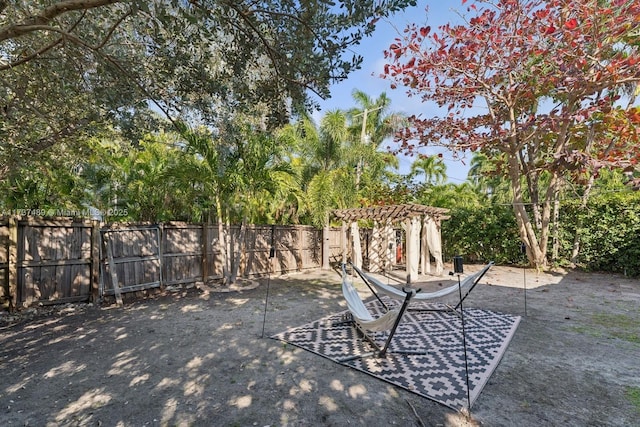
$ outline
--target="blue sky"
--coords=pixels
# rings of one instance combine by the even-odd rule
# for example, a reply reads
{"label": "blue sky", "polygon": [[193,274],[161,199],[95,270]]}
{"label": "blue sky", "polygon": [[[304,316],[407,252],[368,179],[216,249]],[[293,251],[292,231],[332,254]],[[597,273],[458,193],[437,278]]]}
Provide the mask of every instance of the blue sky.
{"label": "blue sky", "polygon": [[[361,69],[351,74],[347,80],[332,86],[330,99],[320,102],[321,111],[314,114],[314,118],[318,124],[324,112],[337,109],[347,109],[356,106],[351,95],[354,89],[362,90],[375,100],[383,91],[392,99],[391,111],[408,114],[421,114],[425,116],[431,116],[437,113],[433,106],[424,104],[416,97],[409,98],[406,94],[405,89],[399,86],[395,91],[390,88],[390,82],[379,77],[385,63],[383,52],[404,29],[409,24],[430,25],[434,30],[440,25],[450,22],[457,22],[460,18],[457,12],[466,9],[462,4],[462,0],[453,1],[423,0],[418,2],[417,6],[407,8],[403,13],[395,15],[386,21],[379,21],[375,33],[352,50],[364,58]],[[468,173],[470,156],[462,161],[452,159],[451,153],[441,148],[422,148],[421,152],[428,155],[442,153],[447,169],[448,181],[455,184],[459,184],[465,181]],[[407,173],[413,158],[399,156],[400,164],[400,172]],[[424,11],[428,4],[428,12]]]}

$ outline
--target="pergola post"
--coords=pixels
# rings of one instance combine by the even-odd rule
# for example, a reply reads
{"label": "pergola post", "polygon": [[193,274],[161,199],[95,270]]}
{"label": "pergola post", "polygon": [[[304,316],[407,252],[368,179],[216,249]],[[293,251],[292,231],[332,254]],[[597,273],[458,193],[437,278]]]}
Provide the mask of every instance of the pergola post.
{"label": "pergola post", "polygon": [[360,236],[359,230],[357,222],[353,221],[351,224],[352,257],[352,261],[355,266],[362,269],[362,262],[363,264],[362,256],[362,252]]}
{"label": "pergola post", "polygon": [[432,220],[436,226],[437,238],[434,239],[438,252],[436,259],[436,273],[438,276],[442,276],[444,271],[443,260],[442,248],[441,227],[441,220]]}
{"label": "pergola post", "polygon": [[422,274],[431,274],[430,252],[428,242],[428,238],[427,215],[422,219],[421,238],[421,270]]}
{"label": "pergola post", "polygon": [[439,222],[430,217],[426,221],[427,232],[427,236],[428,246],[434,258],[436,263],[436,267],[435,274],[439,276],[443,274],[444,267],[443,266],[440,225]]}
{"label": "pergola post", "polygon": [[371,242],[369,249],[369,272],[378,272],[384,269],[384,264],[383,260],[385,255],[385,245],[383,244],[382,231],[379,225],[378,221],[374,221]]}
{"label": "pergola post", "polygon": [[409,284],[418,280],[419,249],[420,235],[420,220],[418,216],[414,216],[405,220],[406,226],[405,230],[406,232],[406,265],[407,281]]}
{"label": "pergola post", "polygon": [[341,247],[342,261],[343,265],[347,260],[347,246],[346,225],[345,221],[342,221],[341,226],[340,243]]}
{"label": "pergola post", "polygon": [[396,249],[396,243],[395,234],[391,220],[386,220],[385,225],[384,231],[385,249],[385,262],[384,269],[389,271],[393,268]]}

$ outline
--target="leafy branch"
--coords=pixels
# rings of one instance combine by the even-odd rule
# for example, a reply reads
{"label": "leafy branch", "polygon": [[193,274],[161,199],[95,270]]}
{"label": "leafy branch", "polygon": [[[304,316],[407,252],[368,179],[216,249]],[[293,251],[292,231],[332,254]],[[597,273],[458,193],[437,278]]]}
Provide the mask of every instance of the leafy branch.
{"label": "leafy branch", "polygon": [[[72,11],[85,10],[97,8],[104,6],[121,2],[123,0],[66,0],[54,4],[43,9],[41,13],[27,17],[22,22],[6,25],[0,28],[0,42],[16,38],[40,30],[43,25],[47,25],[54,19],[59,16]],[[6,4],[0,10],[6,8]]]}

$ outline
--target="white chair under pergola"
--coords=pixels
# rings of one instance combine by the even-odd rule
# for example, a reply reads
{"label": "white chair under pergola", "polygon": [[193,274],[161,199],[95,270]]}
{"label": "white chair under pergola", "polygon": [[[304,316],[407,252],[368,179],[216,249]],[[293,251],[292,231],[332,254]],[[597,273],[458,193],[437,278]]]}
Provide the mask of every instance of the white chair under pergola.
{"label": "white chair under pergola", "polygon": [[443,266],[441,232],[441,221],[448,218],[448,209],[415,204],[401,204],[397,205],[376,206],[363,208],[339,209],[332,212],[334,217],[342,221],[342,237],[347,236],[347,227],[350,231],[347,239],[342,239],[342,253],[343,261],[347,260],[347,254],[351,254],[351,262],[359,268],[362,267],[363,260],[358,221],[368,221],[373,222],[372,235],[368,253],[369,261],[368,272],[390,271],[394,264],[394,260],[396,244],[394,227],[401,226],[405,233],[406,249],[405,253],[407,281],[414,282],[418,280],[419,267],[422,274],[431,274],[431,255],[435,261],[435,275],[443,275]]}

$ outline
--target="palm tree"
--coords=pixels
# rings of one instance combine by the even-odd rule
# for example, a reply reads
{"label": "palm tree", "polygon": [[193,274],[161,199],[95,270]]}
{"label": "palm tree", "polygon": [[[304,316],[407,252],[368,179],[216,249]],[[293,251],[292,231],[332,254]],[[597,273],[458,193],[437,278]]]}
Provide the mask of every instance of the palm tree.
{"label": "palm tree", "polygon": [[[383,163],[389,163],[389,159],[380,159],[379,148],[385,139],[392,136],[407,120],[402,114],[389,112],[391,101],[384,92],[375,101],[364,92],[356,89],[352,95],[359,107],[350,109],[347,113],[350,123],[349,129],[351,137],[352,151],[356,157],[356,188],[360,188],[362,176],[365,169],[369,170],[370,163],[378,163],[382,160],[382,169],[386,168]],[[380,173],[380,167],[373,171]],[[379,177],[374,175],[371,179],[376,179]]]}
{"label": "palm tree", "polygon": [[347,142],[349,135],[345,113],[339,110],[334,110],[326,113],[322,118],[318,127],[309,116],[301,117],[298,122],[287,125],[280,130],[279,137],[282,142],[294,147],[297,155],[289,160],[300,178],[300,187],[305,195],[305,207],[304,212],[308,213],[310,222],[317,226],[329,226],[329,214],[332,209],[352,206],[356,198],[356,193],[353,187],[353,175],[349,166],[350,153],[347,149]]}
{"label": "palm tree", "polygon": [[[90,206],[97,208],[100,212],[109,213],[109,208],[130,208],[127,204],[130,196],[127,192],[126,183],[131,174],[133,154],[134,149],[130,143],[117,137],[113,136],[109,138],[102,138],[90,141],[90,154],[82,165],[81,179],[83,183]],[[130,212],[130,219],[138,220],[135,212]],[[106,215],[102,219],[107,222],[113,219]]]}
{"label": "palm tree", "polygon": [[406,117],[400,113],[390,112],[391,99],[384,92],[380,94],[378,98],[374,100],[364,92],[356,89],[352,93],[353,98],[359,106],[348,110],[347,115],[350,120],[350,131],[357,141],[366,143],[373,146],[377,149],[385,139],[391,136],[406,123]]}
{"label": "palm tree", "polygon": [[[268,221],[277,215],[275,209],[285,210],[279,202],[283,200],[295,200],[299,198],[298,182],[293,168],[287,158],[287,146],[280,143],[286,140],[286,135],[279,140],[265,131],[261,131],[247,122],[236,121],[226,124],[227,128],[219,128],[216,134],[204,129],[193,130],[181,123],[180,128],[187,150],[192,153],[196,162],[193,168],[193,179],[201,182],[204,196],[210,195],[211,201],[210,206],[214,207],[218,223],[220,250],[224,254],[223,273],[225,284],[231,284],[236,280],[240,258],[239,254],[243,251],[247,224],[251,222]],[[229,232],[232,221],[241,223],[239,243],[236,247],[236,256],[232,258]]]}
{"label": "palm tree", "polygon": [[447,178],[446,166],[441,157],[435,156],[424,156],[422,155],[412,163],[410,170],[410,176],[413,177],[423,175],[425,184],[432,185],[439,185],[444,183]]}
{"label": "palm tree", "polygon": [[310,140],[316,144],[311,146],[314,153],[314,157],[313,161],[319,166],[321,170],[328,171],[340,167],[344,161],[344,156],[347,154],[344,147],[348,137],[347,119],[343,111],[337,110],[332,110],[325,114],[321,121],[317,137],[314,137]]}
{"label": "palm tree", "polygon": [[490,157],[486,153],[475,152],[472,157],[468,174],[468,180],[476,189],[480,193],[490,197],[493,202],[510,203],[510,185],[508,181],[504,176],[500,174],[500,169],[504,162],[502,156]]}
{"label": "palm tree", "polygon": [[426,205],[442,207],[451,209],[456,208],[471,208],[480,206],[480,201],[476,192],[472,185],[466,182],[461,184],[457,184],[449,183],[441,185],[428,187],[420,194],[419,202]]}
{"label": "palm tree", "polygon": [[[241,219],[241,226],[239,236],[240,244],[236,246],[236,252],[229,279],[230,284],[234,282],[237,276],[240,258],[240,254],[244,252],[246,239],[245,238],[246,228],[250,221],[254,222],[260,217],[269,216],[265,211],[270,205],[267,201],[272,199],[277,194],[283,195],[287,190],[293,191],[288,178],[294,174],[290,165],[280,160],[280,152],[281,148],[270,134],[257,131],[250,126],[244,125],[238,131],[239,138],[236,142],[237,158],[238,160],[235,165],[235,174],[237,181],[237,189],[235,196],[236,203]],[[286,184],[281,188],[280,184]]]}

